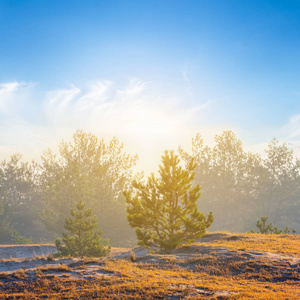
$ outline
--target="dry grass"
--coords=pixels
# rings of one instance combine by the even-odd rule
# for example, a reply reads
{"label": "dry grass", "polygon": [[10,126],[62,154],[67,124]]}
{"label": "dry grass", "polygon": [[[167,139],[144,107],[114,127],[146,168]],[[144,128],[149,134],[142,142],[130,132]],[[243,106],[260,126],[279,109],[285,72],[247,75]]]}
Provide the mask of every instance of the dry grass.
{"label": "dry grass", "polygon": [[131,248],[123,248],[111,247],[111,252],[107,255],[110,257],[122,254],[122,253],[127,252],[131,250]]}
{"label": "dry grass", "polygon": [[54,244],[48,243],[44,243],[42,244],[1,244],[0,246],[3,247],[34,247],[49,246],[54,246]]}
{"label": "dry grass", "polygon": [[222,246],[232,250],[247,250],[262,251],[276,253],[284,254],[285,255],[300,256],[300,235],[291,235],[279,234],[281,235],[269,234],[271,235],[246,233],[236,235],[237,240],[231,240],[223,239],[216,241],[209,242],[203,243],[196,243],[199,245],[207,245],[219,247]]}
{"label": "dry grass", "polygon": [[246,278],[238,276],[230,277],[227,273],[214,275],[209,275],[205,272],[196,272],[183,268],[165,269],[161,269],[156,266],[152,266],[143,264],[138,265],[127,261],[107,261],[105,268],[113,276],[100,276],[91,280],[86,280],[71,278],[62,278],[54,277],[50,279],[42,277],[34,281],[24,280],[18,283],[15,282],[7,285],[5,291],[0,292],[0,299],[39,299],[43,298],[50,299],[156,299],[166,299],[168,295],[171,299],[184,299],[182,298],[195,299],[207,298],[215,299],[299,299],[300,295],[300,291],[299,284],[292,281],[274,283],[270,282],[259,281],[254,278]]}
{"label": "dry grass", "polygon": [[67,265],[61,264],[60,265],[50,266],[42,266],[38,268],[40,271],[45,273],[46,272],[71,272],[71,268]]}
{"label": "dry grass", "polygon": [[14,273],[13,275],[18,279],[19,279],[23,280],[27,278],[27,276],[25,270],[21,269],[15,272]]}
{"label": "dry grass", "polygon": [[[68,276],[62,275],[69,270],[62,270],[63,266],[58,266],[57,275],[53,274],[54,267],[41,267],[36,269],[34,279],[31,272],[22,270],[15,272],[11,275],[0,273],[0,299],[152,299],[300,299],[300,265],[292,265],[288,259],[273,261],[263,258],[252,260],[246,260],[238,251],[232,260],[221,260],[215,255],[203,255],[197,254],[184,257],[176,260],[173,255],[153,255],[158,259],[151,263],[137,263],[126,260],[119,260],[112,258],[101,260],[84,260],[81,265],[77,262],[72,265],[72,272],[68,272]],[[227,247],[236,250],[246,249],[258,251],[270,251],[274,253],[282,253],[295,256],[299,256],[299,238],[292,236],[271,236],[246,234],[235,240],[224,240],[202,243],[206,245]],[[72,277],[73,271],[88,272],[90,264],[99,271],[96,276],[87,279]],[[286,244],[289,240],[292,244]]]}

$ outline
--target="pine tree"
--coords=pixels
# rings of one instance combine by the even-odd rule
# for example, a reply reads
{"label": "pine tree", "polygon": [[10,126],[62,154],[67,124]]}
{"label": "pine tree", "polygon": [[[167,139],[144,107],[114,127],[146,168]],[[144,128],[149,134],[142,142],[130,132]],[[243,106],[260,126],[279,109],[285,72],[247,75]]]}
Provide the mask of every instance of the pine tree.
{"label": "pine tree", "polygon": [[194,171],[196,166],[192,158],[187,164],[185,168],[181,166],[182,163],[178,155],[175,155],[173,151],[166,151],[162,158],[162,164],[159,168],[159,177],[157,178],[152,174],[148,179],[147,183],[133,181],[134,193],[126,191],[124,195],[126,199],[127,206],[128,220],[131,226],[135,228],[139,244],[146,247],[150,247],[156,245],[165,250],[174,249],[184,242],[192,241],[196,238],[200,238],[213,221],[213,217],[211,211],[207,218],[198,210],[196,202],[200,196],[200,185],[192,186],[192,182],[195,176]]}
{"label": "pine tree", "polygon": [[[257,219],[256,227],[258,227],[261,234],[282,234],[284,231],[284,234],[290,234],[292,230],[293,235],[294,233],[295,235],[296,231],[294,228],[290,228],[287,226],[283,229],[281,229],[275,226],[271,223],[268,224],[266,223],[268,218],[267,216],[262,216],[258,221]],[[254,231],[252,230],[252,232],[256,232]]]}
{"label": "pine tree", "polygon": [[65,227],[71,234],[63,233],[63,246],[60,239],[56,239],[56,244],[58,251],[58,256],[89,257],[99,257],[106,256],[110,250],[110,246],[106,247],[104,246],[109,244],[107,240],[102,241],[101,234],[102,236],[102,229],[94,230],[98,227],[96,215],[92,217],[92,209],[85,209],[85,202],[79,201],[76,206],[77,210],[71,209],[71,217],[65,219]]}
{"label": "pine tree", "polygon": [[270,222],[267,226],[267,222],[266,224],[268,217],[266,216],[262,216],[258,221],[257,219],[256,227],[259,228],[260,232],[260,233],[264,234],[268,234],[268,233],[273,231],[274,229],[272,222],[271,224]]}

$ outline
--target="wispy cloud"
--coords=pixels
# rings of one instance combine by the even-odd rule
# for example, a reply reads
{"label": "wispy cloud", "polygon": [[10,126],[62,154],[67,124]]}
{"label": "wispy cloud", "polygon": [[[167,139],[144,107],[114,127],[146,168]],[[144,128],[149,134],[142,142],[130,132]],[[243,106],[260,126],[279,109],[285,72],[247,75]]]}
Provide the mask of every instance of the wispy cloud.
{"label": "wispy cloud", "polygon": [[294,157],[300,158],[300,114],[297,114],[290,117],[287,123],[281,127],[273,128],[262,128],[260,132],[252,132],[252,138],[258,135],[260,140],[264,140],[264,142],[254,143],[247,143],[247,149],[252,152],[256,152],[264,156],[266,155],[265,151],[268,145],[272,138],[278,139],[280,143],[286,143],[289,149],[293,150],[294,154]]}
{"label": "wispy cloud", "polygon": [[186,84],[186,90],[187,94],[191,97],[193,97],[192,89],[192,85],[190,79],[188,75],[188,65],[185,65],[183,69],[182,74],[184,80]]}
{"label": "wispy cloud", "polygon": [[299,139],[300,141],[300,114],[296,114],[298,115],[293,115],[290,119],[287,125],[285,125],[282,129],[287,135],[289,139]]}
{"label": "wispy cloud", "polygon": [[285,141],[287,142],[289,147],[293,149],[296,157],[300,157],[300,114],[296,114],[296,115],[291,116],[287,124],[281,128],[281,134],[284,138],[285,136]]}
{"label": "wispy cloud", "polygon": [[30,83],[10,82],[6,83],[4,83],[0,84],[0,114],[5,115],[10,115],[14,114],[17,110],[25,104],[24,101],[28,94],[28,92],[34,85]]}
{"label": "wispy cloud", "polygon": [[[73,132],[79,128],[95,134],[101,138],[110,139],[115,136],[122,141],[130,152],[139,154],[146,161],[144,165],[155,156],[159,158],[164,149],[176,149],[179,145],[190,144],[191,138],[199,129],[195,125],[201,118],[201,112],[209,103],[204,103],[192,106],[187,106],[183,99],[179,99],[174,96],[158,96],[152,83],[131,78],[126,84],[121,85],[108,80],[103,80],[91,82],[85,86],[71,86],[66,89],[47,91],[42,98],[36,96],[31,85],[12,83],[1,85],[0,96],[0,113],[5,111],[7,119],[0,121],[0,128],[2,132],[0,152],[16,151],[29,155],[38,155],[47,147],[55,148],[61,139],[70,139]],[[28,108],[36,107],[40,122],[35,122],[25,117],[24,112],[19,110],[17,104],[9,107],[9,103],[17,103],[18,95],[22,94],[30,85],[31,93],[26,94],[28,98],[26,101]]]}
{"label": "wispy cloud", "polygon": [[99,80],[80,86],[71,85],[67,88],[63,89],[40,92],[37,85],[16,82],[0,84],[0,156],[3,158],[15,152],[21,152],[26,159],[39,158],[42,151],[49,147],[56,150],[61,139],[70,140],[76,129],[82,129],[108,141],[115,136],[122,141],[129,152],[140,154],[140,168],[146,170],[155,170],[164,149],[177,149],[180,145],[189,151],[192,137],[199,131],[206,143],[213,145],[213,137],[224,130],[233,129],[245,144],[247,150],[263,153],[269,140],[275,135],[281,142],[288,142],[289,147],[293,148],[296,155],[300,157],[300,114],[292,116],[287,124],[280,129],[276,128],[262,129],[260,133],[250,132],[254,135],[266,135],[266,139],[259,138],[259,143],[252,136],[247,144],[247,132],[240,128],[229,126],[222,128],[216,124],[204,124],[216,107],[216,103],[207,101],[189,104],[172,92],[160,93],[152,82],[147,82],[137,79],[132,79],[125,83],[121,84],[108,80]]}

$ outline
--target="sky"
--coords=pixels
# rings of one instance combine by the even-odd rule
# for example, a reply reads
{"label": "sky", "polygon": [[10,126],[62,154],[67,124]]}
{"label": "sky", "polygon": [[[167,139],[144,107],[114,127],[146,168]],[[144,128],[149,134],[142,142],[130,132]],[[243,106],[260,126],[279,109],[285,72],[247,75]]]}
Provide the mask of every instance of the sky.
{"label": "sky", "polygon": [[260,154],[274,136],[281,142],[287,142],[296,157],[300,157],[300,1],[228,0],[224,1],[212,0],[150,0],[84,0],[1,0],[0,5],[0,158],[4,159],[17,152],[21,153],[25,159],[38,159],[46,148],[57,149],[61,140],[70,141],[76,129],[82,129],[108,141],[115,136],[122,142],[127,151],[140,157],[139,168],[146,170],[155,170],[164,149],[190,148],[192,139],[198,131],[207,143],[213,143],[214,136],[225,130],[233,130],[246,149]]}

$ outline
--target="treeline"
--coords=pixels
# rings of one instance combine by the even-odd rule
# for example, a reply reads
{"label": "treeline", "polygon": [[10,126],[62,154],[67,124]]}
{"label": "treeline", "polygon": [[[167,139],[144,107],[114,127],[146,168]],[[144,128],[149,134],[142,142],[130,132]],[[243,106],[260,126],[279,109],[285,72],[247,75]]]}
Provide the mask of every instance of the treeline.
{"label": "treeline", "polygon": [[[79,200],[83,200],[98,218],[100,226],[103,230],[103,238],[109,238],[112,246],[129,246],[134,244],[136,240],[135,233],[128,223],[126,216],[126,209],[123,191],[130,190],[133,179],[141,177],[133,171],[139,157],[126,154],[121,143],[115,138],[107,144],[93,135],[79,130],[75,132],[72,143],[61,142],[58,155],[47,149],[42,156],[41,163],[31,162],[22,162],[20,155],[12,155],[9,161],[4,160],[0,165],[0,243],[17,243],[53,241],[55,237],[59,237],[64,230],[64,221]],[[300,161],[294,159],[292,151],[284,144],[280,145],[275,139],[271,141],[266,150],[266,158],[244,151],[241,143],[232,131],[226,131],[215,137],[215,146],[211,148],[205,145],[203,140],[199,134],[192,140],[192,153],[187,153],[182,149],[178,149],[181,156],[187,163],[193,155],[197,164],[195,182],[202,187],[200,200],[198,202],[199,210],[205,213],[213,211],[214,221],[210,230],[248,231],[255,228],[255,223],[261,216],[265,216],[278,227],[290,226],[300,231]]]}
{"label": "treeline", "polygon": [[276,226],[282,228],[286,226],[293,227],[299,232],[300,228],[300,160],[293,157],[293,151],[288,149],[286,144],[280,144],[275,138],[269,143],[265,152],[265,158],[244,150],[241,142],[232,131],[225,131],[220,135],[216,135],[214,148],[207,146],[199,134],[192,140],[192,154],[187,154],[180,148],[180,153],[186,161],[193,155],[197,164],[195,181],[202,187],[202,194],[198,204],[201,211],[206,212],[213,211],[214,221],[210,230],[224,230],[240,232],[255,229],[255,223],[261,216],[265,216]]}
{"label": "treeline", "polygon": [[49,241],[53,242],[55,237],[59,237],[64,230],[65,218],[69,216],[71,210],[81,200],[85,202],[87,207],[92,209],[97,216],[105,237],[109,237],[112,245],[127,245],[135,241],[134,231],[129,227],[126,217],[126,211],[125,202],[122,194],[123,190],[129,188],[134,177],[133,167],[139,157],[126,154],[121,143],[115,137],[107,144],[93,135],[79,130],[74,134],[72,143],[61,142],[57,156],[49,149],[42,155],[40,164],[34,163],[22,163],[20,155],[13,155],[9,161],[3,161],[1,165],[1,198],[0,221],[1,230],[0,243],[13,243],[26,242],[31,236],[34,241]]}

